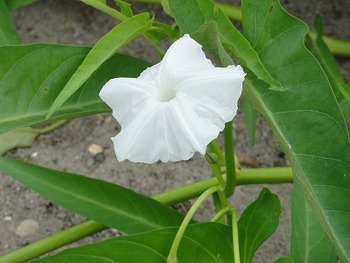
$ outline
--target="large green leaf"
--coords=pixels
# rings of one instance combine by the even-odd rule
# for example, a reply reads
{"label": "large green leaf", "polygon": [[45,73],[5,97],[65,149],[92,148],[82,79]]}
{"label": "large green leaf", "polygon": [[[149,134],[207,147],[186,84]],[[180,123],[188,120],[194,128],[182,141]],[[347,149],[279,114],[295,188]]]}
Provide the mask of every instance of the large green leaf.
{"label": "large green leaf", "polygon": [[332,243],[318,222],[312,207],[299,186],[295,185],[293,195],[293,206],[292,229],[293,227],[291,245],[291,256],[294,262],[300,262],[307,263],[320,262],[333,263],[337,262],[337,257],[336,252]]}
{"label": "large green leaf", "polygon": [[20,44],[21,42],[18,34],[12,20],[11,16],[10,11],[5,1],[6,0],[0,0],[0,46],[7,45],[13,45]]}
{"label": "large green leaf", "polygon": [[183,215],[168,207],[154,200],[117,185],[103,181],[79,175],[57,171],[12,159],[2,157],[0,160],[0,169],[55,203],[65,208],[73,211],[94,220],[103,225],[110,226],[129,233],[136,233],[166,227],[180,225],[183,219]]}
{"label": "large green leaf", "polygon": [[153,22],[153,21],[146,12],[127,19],[115,27],[98,41],[85,58],[77,70],[71,77],[57,97],[54,101],[48,112],[48,116],[52,115],[75,91],[77,91],[82,84],[107,60],[113,55],[122,47],[136,37],[150,28]]}
{"label": "large green leaf", "polygon": [[[199,30],[204,23],[214,22],[218,24],[219,33],[221,40],[234,55],[239,58],[242,64],[246,66],[262,79],[270,84],[270,88],[279,90],[283,88],[280,82],[271,76],[269,72],[265,68],[264,64],[260,59],[256,51],[252,48],[250,44],[233,25],[231,22],[219,7],[214,4],[211,0],[169,0],[169,6],[174,17],[178,25],[183,32],[191,34]],[[205,47],[206,43],[202,43]]]}
{"label": "large green leaf", "polygon": [[330,51],[323,39],[323,29],[320,17],[315,18],[315,26],[317,29],[317,35],[310,35],[307,37],[305,42],[306,46],[318,60],[325,72],[329,80],[337,99],[340,106],[343,112],[347,119],[350,119],[350,87],[346,85],[338,64],[333,55]]}
{"label": "large green leaf", "polygon": [[[84,59],[90,50],[89,48],[81,47],[66,46],[42,44],[35,44],[24,46],[12,46],[0,47],[0,55],[1,59],[0,66],[0,133],[25,126],[31,125],[45,121],[46,115],[53,102],[68,80]],[[60,119],[64,119],[110,111],[110,109],[100,99],[98,95],[101,88],[109,79],[116,77],[137,77],[149,64],[131,57],[122,55],[115,55],[102,65],[80,88],[49,120]]]}
{"label": "large green leaf", "polygon": [[240,254],[242,262],[247,263],[252,262],[253,257],[255,253],[260,246],[276,229],[279,223],[279,219],[281,212],[281,205],[278,197],[265,188],[261,192],[256,200],[245,209],[238,222],[240,243]]}
{"label": "large green leaf", "polygon": [[277,0],[244,0],[242,6],[242,13],[244,34],[257,52],[272,76],[279,80],[288,90],[284,92],[280,92],[268,90],[265,84],[253,77],[245,81],[251,82],[252,86],[246,89],[245,93],[266,117],[277,136],[280,143],[287,155],[293,168],[295,178],[297,182],[296,187],[300,187],[310,201],[318,220],[330,237],[342,259],[346,262],[350,261],[350,198],[350,147],[347,129],[342,115],[329,82],[318,62],[303,45],[304,37],[308,30],[307,26],[301,21],[291,16],[284,11]]}
{"label": "large green leaf", "polygon": [[[89,262],[90,263],[108,263],[112,262],[127,263],[163,263],[165,262],[175,235],[178,229],[176,228],[168,228],[150,232],[134,235],[120,237],[98,243],[77,248],[69,249],[50,257],[35,261],[39,263],[64,263],[68,262],[81,263]],[[199,262],[212,263],[233,262],[232,241],[230,227],[215,223],[202,223],[188,226],[179,247],[178,254],[178,263],[184,263]]]}

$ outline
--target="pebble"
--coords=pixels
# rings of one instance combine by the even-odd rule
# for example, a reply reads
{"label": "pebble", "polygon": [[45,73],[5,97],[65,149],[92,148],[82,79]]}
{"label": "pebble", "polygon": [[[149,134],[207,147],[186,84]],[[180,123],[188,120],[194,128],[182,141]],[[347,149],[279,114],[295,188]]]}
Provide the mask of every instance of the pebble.
{"label": "pebble", "polygon": [[18,226],[15,232],[19,237],[27,237],[36,234],[39,230],[39,226],[38,222],[30,219],[25,219],[27,220],[23,220]]}
{"label": "pebble", "polygon": [[101,152],[97,154],[93,157],[93,160],[96,162],[103,162],[105,160],[105,156],[103,152]]}
{"label": "pebble", "polygon": [[103,152],[103,147],[97,144],[92,144],[88,147],[88,151],[93,155],[96,155]]}

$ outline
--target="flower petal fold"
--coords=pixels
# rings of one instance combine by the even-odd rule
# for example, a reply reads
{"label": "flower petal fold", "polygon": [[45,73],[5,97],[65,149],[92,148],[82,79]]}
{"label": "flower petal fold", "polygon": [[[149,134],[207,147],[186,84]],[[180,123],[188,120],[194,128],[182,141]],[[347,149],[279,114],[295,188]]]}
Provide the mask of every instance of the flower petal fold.
{"label": "flower petal fold", "polygon": [[129,160],[136,162],[152,163],[159,160],[164,162],[186,160],[192,157],[195,152],[205,153],[207,145],[218,136],[219,132],[223,130],[225,123],[232,120],[237,111],[237,103],[242,91],[242,85],[245,74],[240,66],[231,66],[224,68],[214,67],[206,57],[199,44],[191,39],[189,35],[185,35],[171,46],[161,62],[145,70],[137,79],[125,78],[119,78],[109,81],[102,89],[100,95],[113,110],[113,115],[122,126],[122,130],[113,140],[118,161]]}

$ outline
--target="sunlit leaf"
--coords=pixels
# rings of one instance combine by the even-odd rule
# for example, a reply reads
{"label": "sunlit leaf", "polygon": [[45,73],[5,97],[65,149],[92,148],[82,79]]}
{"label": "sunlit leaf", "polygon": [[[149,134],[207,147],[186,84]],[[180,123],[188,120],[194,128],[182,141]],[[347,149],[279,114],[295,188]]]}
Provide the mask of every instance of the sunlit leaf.
{"label": "sunlit leaf", "polygon": [[[33,45],[0,47],[0,56],[2,59],[0,66],[0,133],[26,126],[44,122],[47,113],[53,102],[68,80],[84,59],[90,50],[89,48],[81,47],[66,46],[42,44],[35,44]],[[51,121],[57,119],[67,119],[87,115],[110,111],[109,107],[99,98],[98,94],[102,87],[109,79],[122,76],[127,77],[136,77],[151,64],[128,56],[120,55],[115,55],[102,65],[58,111],[47,121]]]}
{"label": "sunlit leaf", "polygon": [[77,91],[84,82],[106,61],[122,47],[136,37],[150,28],[153,22],[147,13],[143,13],[132,17],[125,20],[114,28],[99,40],[87,55],[62,90],[54,101],[48,112],[48,117],[52,115],[75,91]]}

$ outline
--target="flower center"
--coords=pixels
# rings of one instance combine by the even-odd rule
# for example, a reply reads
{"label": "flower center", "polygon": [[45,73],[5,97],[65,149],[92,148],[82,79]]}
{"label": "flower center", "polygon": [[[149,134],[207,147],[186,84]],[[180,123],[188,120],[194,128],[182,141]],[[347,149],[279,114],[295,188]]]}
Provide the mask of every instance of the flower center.
{"label": "flower center", "polygon": [[167,89],[161,90],[159,97],[159,100],[162,102],[168,102],[170,101],[176,97],[176,90],[171,88]]}

